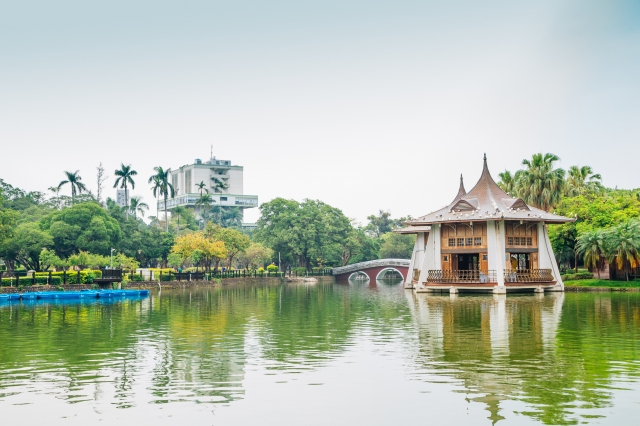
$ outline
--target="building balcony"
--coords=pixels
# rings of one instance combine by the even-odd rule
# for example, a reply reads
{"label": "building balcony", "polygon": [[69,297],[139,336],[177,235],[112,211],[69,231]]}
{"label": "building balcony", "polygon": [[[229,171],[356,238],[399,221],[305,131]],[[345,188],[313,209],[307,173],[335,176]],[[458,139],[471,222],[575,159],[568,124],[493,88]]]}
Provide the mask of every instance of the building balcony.
{"label": "building balcony", "polygon": [[[427,285],[432,284],[497,284],[497,272],[494,270],[428,270]],[[504,280],[505,284],[548,283],[552,283],[554,280],[551,269],[520,269],[516,270],[504,270]]]}
{"label": "building balcony", "polygon": [[[236,195],[220,192],[222,193],[210,193],[214,201],[211,205],[218,205],[224,207],[234,207],[249,208],[258,206],[258,196],[254,195]],[[179,206],[192,207],[196,206],[200,197],[200,193],[190,193],[176,196],[167,200],[167,208],[170,210]],[[164,201],[161,197],[157,203],[157,207],[161,212],[164,208]]]}

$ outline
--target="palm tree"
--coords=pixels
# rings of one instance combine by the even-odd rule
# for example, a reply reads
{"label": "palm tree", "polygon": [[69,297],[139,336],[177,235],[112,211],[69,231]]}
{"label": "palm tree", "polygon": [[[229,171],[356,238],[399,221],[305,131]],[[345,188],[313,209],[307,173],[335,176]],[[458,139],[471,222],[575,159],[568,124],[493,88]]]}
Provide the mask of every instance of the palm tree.
{"label": "palm tree", "polygon": [[627,281],[629,280],[629,270],[637,268],[640,263],[640,221],[629,220],[610,229],[605,236],[605,242],[610,263],[616,262],[618,269],[624,271]]}
{"label": "palm tree", "polygon": [[169,182],[169,178],[171,169],[164,170],[162,167],[158,166],[153,169],[157,172],[149,178],[148,182],[153,184],[152,191],[153,189],[153,194],[156,199],[158,195],[162,195],[164,199],[164,204],[165,222],[166,232],[168,232],[168,224],[167,203],[167,199],[170,193],[172,199],[175,195],[175,191],[173,185]]}
{"label": "palm tree", "polygon": [[130,203],[129,206],[129,211],[133,214],[135,219],[137,219],[137,213],[140,213],[142,217],[144,217],[145,211],[149,209],[149,205],[143,202],[142,201],[142,197],[131,197]]}
{"label": "palm tree", "polygon": [[523,165],[527,167],[520,172],[520,176],[517,180],[517,191],[519,196],[527,203],[543,210],[548,211],[557,204],[560,200],[564,191],[564,180],[565,172],[562,168],[554,169],[554,162],[559,161],[559,157],[554,154],[549,153],[545,154],[539,153],[533,155],[531,160],[523,160]]}
{"label": "palm tree", "polygon": [[221,192],[224,190],[228,189],[229,185],[229,184],[218,178],[214,176],[212,178],[211,176],[212,184],[212,188],[213,188],[215,192]]}
{"label": "palm tree", "polygon": [[520,178],[521,170],[517,171],[513,176],[509,171],[505,170],[503,173],[499,173],[500,181],[498,184],[499,187],[508,194],[513,197],[518,197],[518,179]]}
{"label": "palm tree", "polygon": [[81,181],[81,177],[78,170],[74,172],[65,171],[67,179],[60,182],[58,186],[58,192],[61,187],[68,183],[69,183],[71,187],[72,205],[75,201],[75,195],[83,192],[81,191],[86,191],[86,187]]}
{"label": "palm tree", "polygon": [[216,205],[210,208],[210,210],[213,215],[215,219],[215,223],[221,226],[222,226],[222,219],[223,209],[220,205]]}
{"label": "palm tree", "polygon": [[196,206],[200,206],[201,210],[201,215],[203,226],[203,228],[206,222],[207,218],[207,213],[215,201],[209,194],[205,194],[200,197],[200,199],[196,202]]}
{"label": "palm tree", "polygon": [[198,201],[201,201],[203,196],[203,192],[209,193],[208,189],[205,187],[207,186],[204,182],[204,181],[199,182],[201,183],[196,184],[196,188],[197,187],[200,194],[200,200]]}
{"label": "palm tree", "polygon": [[[132,189],[135,189],[135,183],[132,177],[133,176],[137,175],[137,171],[133,170],[130,165],[125,165],[121,162],[121,168],[115,171],[115,175],[117,178],[115,182],[114,187],[115,189],[120,183],[120,188],[123,188],[125,191],[125,206],[129,206],[128,189],[128,184],[130,184]],[[126,208],[125,212],[128,218],[129,210]]]}
{"label": "palm tree", "polygon": [[60,209],[60,201],[59,197],[60,187],[58,186],[52,186],[54,187],[50,187],[47,189],[55,194],[55,205],[57,209]]}
{"label": "palm tree", "polygon": [[591,267],[597,270],[598,278],[600,278],[600,264],[601,260],[605,255],[605,232],[601,230],[597,230],[589,232],[585,232],[578,237],[576,247],[576,251],[579,255],[584,256],[584,263],[587,268]]}
{"label": "palm tree", "polygon": [[225,208],[222,213],[222,221],[225,227],[241,227],[242,223],[243,215],[239,207],[234,207],[232,208]]}
{"label": "palm tree", "polygon": [[172,212],[172,217],[175,216],[177,220],[177,231],[176,235],[179,235],[180,227],[180,220],[182,216],[186,213],[186,211],[185,207],[179,206],[177,208],[176,206]]}
{"label": "palm tree", "polygon": [[600,174],[594,174],[592,168],[589,166],[577,167],[579,166],[571,166],[568,171],[566,182],[566,191],[568,196],[575,196],[583,194],[587,191],[591,191],[595,192],[599,191],[602,187]]}

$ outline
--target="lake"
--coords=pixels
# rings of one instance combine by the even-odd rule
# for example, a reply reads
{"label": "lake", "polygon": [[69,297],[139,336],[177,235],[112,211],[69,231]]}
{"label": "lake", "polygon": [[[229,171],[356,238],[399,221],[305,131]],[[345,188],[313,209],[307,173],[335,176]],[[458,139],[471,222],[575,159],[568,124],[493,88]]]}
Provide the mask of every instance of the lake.
{"label": "lake", "polygon": [[109,302],[0,304],[0,416],[10,424],[135,424],[173,425],[186,421],[190,425],[282,425],[505,424],[636,424],[640,409],[640,293],[554,293],[543,295],[439,295],[415,294],[397,282],[358,282],[350,284],[274,284],[154,291],[149,298]]}

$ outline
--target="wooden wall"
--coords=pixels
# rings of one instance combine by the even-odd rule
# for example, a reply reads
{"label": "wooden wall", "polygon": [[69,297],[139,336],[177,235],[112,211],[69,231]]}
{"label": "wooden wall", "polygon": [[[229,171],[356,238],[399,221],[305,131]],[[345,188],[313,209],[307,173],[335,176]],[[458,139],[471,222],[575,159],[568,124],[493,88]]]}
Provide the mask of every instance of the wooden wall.
{"label": "wooden wall", "polygon": [[487,225],[483,222],[473,222],[472,226],[470,222],[460,222],[456,223],[443,223],[441,230],[441,249],[480,249],[477,251],[486,251],[487,245]]}

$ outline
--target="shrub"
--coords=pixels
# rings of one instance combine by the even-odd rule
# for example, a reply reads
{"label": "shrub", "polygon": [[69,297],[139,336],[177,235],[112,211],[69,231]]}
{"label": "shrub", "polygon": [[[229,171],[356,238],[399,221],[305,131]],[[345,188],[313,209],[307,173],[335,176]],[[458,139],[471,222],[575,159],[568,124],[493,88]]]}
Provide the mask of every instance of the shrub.
{"label": "shrub", "polygon": [[[36,276],[35,281],[36,285],[44,285],[48,284],[56,286],[57,285],[61,285],[63,281],[61,277],[52,276],[49,282],[47,276]],[[16,285],[16,278],[2,278],[2,282],[1,285],[4,286]],[[32,285],[32,277],[20,277],[19,287],[26,285]]]}
{"label": "shrub", "polygon": [[267,270],[270,272],[277,272],[278,270],[278,266],[274,264],[271,264],[267,266]]}
{"label": "shrub", "polygon": [[579,272],[576,274],[567,274],[561,275],[562,279],[565,281],[577,280],[588,279],[592,279],[593,277],[593,273],[586,271],[588,272]]}

